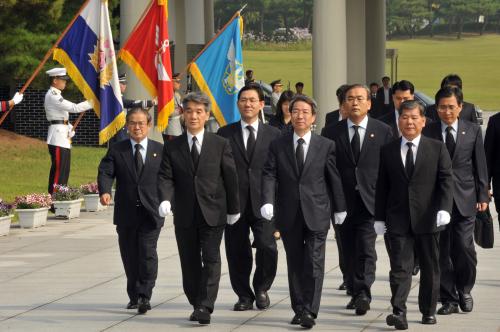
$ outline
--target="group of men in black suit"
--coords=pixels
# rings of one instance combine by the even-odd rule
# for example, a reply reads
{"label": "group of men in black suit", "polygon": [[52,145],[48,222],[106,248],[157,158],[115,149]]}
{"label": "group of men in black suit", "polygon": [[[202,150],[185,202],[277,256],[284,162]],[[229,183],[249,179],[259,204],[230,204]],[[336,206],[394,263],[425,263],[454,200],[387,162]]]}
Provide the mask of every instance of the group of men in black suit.
{"label": "group of men in black suit", "polygon": [[[152,120],[146,111],[135,109],[127,113],[127,128],[131,139],[113,145],[100,163],[98,180],[102,204],[109,204],[112,182],[117,180],[114,222],[117,226],[120,250],[127,278],[128,308],[144,313],[151,309],[150,301],[157,274],[158,262],[156,247],[164,217],[173,212],[176,239],[180,258],[184,291],[194,310],[188,319],[204,324],[210,323],[218,291],[221,272],[220,245],[224,234],[231,285],[238,299],[234,306],[235,311],[252,310],[254,301],[258,309],[265,310],[271,305],[268,293],[276,274],[278,253],[273,231],[280,230],[286,254],[290,295],[294,316],[290,323],[312,328],[318,315],[323,284],[326,239],[330,224],[334,225],[342,253],[344,280],[352,297],[346,307],[363,316],[370,308],[377,256],[375,249],[375,236],[385,234],[391,265],[390,278],[393,313],[387,317],[387,324],[398,329],[407,329],[406,307],[415,256],[420,260],[421,272],[419,306],[424,324],[434,324],[438,297],[443,304],[438,314],[472,311],[471,290],[474,284],[476,259],[472,237],[474,212],[487,208],[487,171],[480,127],[458,118],[463,104],[463,97],[460,88],[445,86],[436,95],[436,108],[440,120],[429,125],[423,107],[413,100],[413,84],[402,80],[395,86],[392,97],[395,110],[386,114],[385,123],[367,115],[371,107],[370,89],[358,84],[343,87],[339,94],[340,108],[338,119],[324,128],[321,136],[313,133],[311,127],[316,118],[317,106],[314,100],[304,95],[296,95],[290,104],[292,133],[281,135],[279,131],[259,121],[258,116],[265,98],[259,86],[250,84],[240,89],[237,105],[241,115],[241,121],[222,127],[216,135],[206,132],[204,127],[210,113],[210,99],[202,93],[189,93],[183,101],[186,132],[162,146],[146,137]],[[252,247],[256,249],[254,278],[250,284],[253,263]],[[253,234],[253,244],[249,238],[250,229]]]}

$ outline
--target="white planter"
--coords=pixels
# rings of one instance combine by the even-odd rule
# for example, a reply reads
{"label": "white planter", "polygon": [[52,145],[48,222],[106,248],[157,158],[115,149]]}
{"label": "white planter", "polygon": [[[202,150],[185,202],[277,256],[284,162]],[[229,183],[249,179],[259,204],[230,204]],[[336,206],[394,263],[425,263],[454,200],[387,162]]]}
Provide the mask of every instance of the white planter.
{"label": "white planter", "polygon": [[12,220],[13,215],[7,215],[9,216],[0,217],[0,236],[8,235],[10,231],[11,220]]}
{"label": "white planter", "polygon": [[55,214],[56,218],[69,219],[71,219],[79,217],[80,213],[81,204],[83,200],[84,199],[80,199],[69,201],[53,201],[54,206],[55,210]]}
{"label": "white planter", "polygon": [[21,228],[34,228],[42,226],[46,224],[48,212],[49,208],[45,208],[33,209],[16,209],[15,211],[18,213],[19,221]]}
{"label": "white planter", "polygon": [[85,210],[88,212],[92,212],[104,210],[106,208],[100,203],[100,199],[99,194],[86,194],[85,196],[84,194],[85,206]]}

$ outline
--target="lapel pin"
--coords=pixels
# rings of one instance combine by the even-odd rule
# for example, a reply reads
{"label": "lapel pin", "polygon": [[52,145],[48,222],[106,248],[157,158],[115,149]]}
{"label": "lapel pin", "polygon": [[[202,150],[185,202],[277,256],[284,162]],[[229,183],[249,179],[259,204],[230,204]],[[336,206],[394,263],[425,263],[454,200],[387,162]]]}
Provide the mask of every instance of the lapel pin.
{"label": "lapel pin", "polygon": [[154,152],[153,157],[156,157],[158,155],[155,153]]}
{"label": "lapel pin", "polygon": [[462,135],[465,135],[465,131],[462,131]]}
{"label": "lapel pin", "polygon": [[375,136],[372,132],[370,135],[371,138],[375,137]]}

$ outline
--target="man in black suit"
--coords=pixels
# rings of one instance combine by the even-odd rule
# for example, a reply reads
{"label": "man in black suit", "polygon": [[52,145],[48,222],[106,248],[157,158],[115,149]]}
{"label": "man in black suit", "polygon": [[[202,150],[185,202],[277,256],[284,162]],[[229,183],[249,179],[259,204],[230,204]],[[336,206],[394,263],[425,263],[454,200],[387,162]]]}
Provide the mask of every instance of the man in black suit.
{"label": "man in black suit", "polygon": [[221,270],[220,245],[226,223],[234,224],[239,218],[238,179],[230,143],[224,138],[205,131],[204,126],[210,115],[210,99],[202,93],[194,92],[187,95],[183,101],[184,116],[187,132],[166,143],[158,177],[158,189],[160,200],[159,214],[165,216],[173,209],[175,232],[181,265],[184,291],[194,310],[190,317],[190,321],[197,321],[201,324],[209,324],[218,292]]}
{"label": "man in black suit", "polygon": [[335,164],[335,142],[311,133],[311,126],[315,120],[316,104],[314,100],[306,96],[298,95],[290,103],[294,132],[280,137],[271,143],[267,160],[263,172],[261,216],[270,221],[276,213],[276,226],[280,230],[287,257],[288,279],[292,308],[295,314],[290,324],[298,324],[307,328],[313,328],[319,309],[324,273],[325,243],[332,216],[339,224],[346,218],[345,201],[339,174]]}
{"label": "man in black suit", "polygon": [[423,106],[416,101],[404,101],[400,107],[399,127],[402,134],[401,140],[396,140],[382,147],[380,155],[380,163],[376,189],[375,214],[375,229],[378,234],[384,234],[386,230],[391,249],[389,253],[391,269],[389,274],[392,295],[391,300],[393,314],[387,316],[386,321],[389,326],[393,326],[397,329],[408,329],[406,316],[406,301],[410,290],[415,247],[420,261],[420,282],[418,302],[423,324],[436,324],[435,314],[439,291],[439,232],[443,226],[450,222],[450,213],[452,209],[452,200],[453,186],[451,162],[447,149],[443,143],[420,135],[426,121]]}
{"label": "man in black suit", "polygon": [[349,85],[344,84],[339,87],[336,91],[336,95],[338,100],[339,108],[339,109],[330,112],[326,114],[325,119],[325,127],[330,126],[328,125],[334,124],[346,118],[347,114],[343,110],[342,104],[344,99],[345,92]]}
{"label": "man in black suit", "polygon": [[341,177],[347,205],[347,218],[339,227],[348,280],[347,284],[352,286],[352,297],[346,309],[355,309],[357,315],[364,315],[370,309],[371,295],[371,286],[375,279],[376,256],[375,246],[376,234],[373,227],[375,208],[375,188],[378,172],[380,148],[393,139],[390,126],[367,116],[371,104],[369,88],[360,84],[354,84],[349,87],[345,93],[344,104],[349,118],[336,124],[325,128],[321,135],[334,140],[336,148],[336,164]]}
{"label": "man in black suit", "polygon": [[492,183],[492,188],[493,190],[492,195],[494,199],[496,209],[499,215],[500,213],[500,113],[497,113],[489,118],[486,132],[484,145],[485,149],[488,169],[488,184]]}
{"label": "man in black suit", "polygon": [[[460,119],[479,124],[478,122],[477,115],[474,104],[463,101],[462,104],[462,109],[460,113]],[[441,85],[441,89],[447,86],[452,87],[456,87],[462,90],[462,81],[459,75],[455,74],[449,74],[442,79]],[[430,118],[434,122],[440,122],[440,118],[435,104],[426,107],[426,116]]]}
{"label": "man in black suit", "polygon": [[156,183],[162,155],[162,144],[146,138],[152,123],[150,113],[140,108],[136,108],[129,111],[126,116],[126,126],[130,136],[128,140],[118,142],[111,146],[99,165],[98,172],[98,185],[101,203],[108,206],[111,201],[111,192],[113,181],[116,180],[116,189],[113,221],[117,231],[121,256],[127,278],[127,292],[130,300],[126,309],[138,309],[138,313],[145,313],[151,309],[150,302],[158,271],[157,243],[164,220],[158,213],[159,204]]}
{"label": "man in black suit", "polygon": [[423,132],[426,136],[445,142],[452,162],[454,184],[453,189],[453,208],[451,218],[451,222],[440,235],[440,268],[441,272],[440,301],[444,305],[438,310],[438,314],[447,315],[458,312],[459,304],[462,311],[467,312],[473,311],[473,299],[470,293],[475,283],[477,260],[473,237],[476,212],[486,210],[489,201],[488,192],[488,173],[482,137],[482,132],[479,125],[461,119],[460,115],[463,97],[461,89],[447,86],[437,92],[435,99],[440,121],[427,125]]}
{"label": "man in black suit", "polygon": [[378,89],[376,97],[376,108],[370,114],[371,117],[378,118],[386,114],[391,112],[393,110],[392,91],[390,84],[390,79],[387,75],[382,78],[382,86]]}
{"label": "man in black suit", "polygon": [[[225,233],[225,245],[232,288],[238,297],[238,301],[234,306],[234,311],[243,311],[252,309],[254,299],[258,308],[262,310],[269,308],[270,302],[267,292],[270,288],[276,275],[278,254],[276,242],[273,235],[275,226],[263,219],[259,210],[261,203],[261,188],[262,168],[267,157],[270,142],[280,136],[281,131],[259,121],[259,114],[264,105],[264,95],[259,85],[248,84],[239,91],[237,104],[242,120],[219,129],[218,134],[228,139],[231,145],[238,175],[241,218],[236,224],[226,226]],[[254,241],[253,245],[256,249],[255,261],[256,266],[251,290],[250,278],[253,263],[252,246],[249,237],[250,228],[253,233]]]}

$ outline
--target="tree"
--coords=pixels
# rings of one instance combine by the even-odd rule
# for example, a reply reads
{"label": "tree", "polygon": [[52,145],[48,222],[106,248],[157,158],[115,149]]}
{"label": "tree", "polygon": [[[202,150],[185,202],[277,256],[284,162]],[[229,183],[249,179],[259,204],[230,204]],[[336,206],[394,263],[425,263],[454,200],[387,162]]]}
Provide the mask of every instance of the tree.
{"label": "tree", "polygon": [[479,33],[482,36],[485,31],[486,27],[491,17],[495,16],[500,8],[500,0],[478,0],[474,5],[477,17],[482,16],[484,17],[483,25],[482,23]]}
{"label": "tree", "polygon": [[472,21],[473,17],[476,12],[475,3],[474,1],[466,0],[442,0],[441,11],[445,17],[447,17],[450,30],[453,23],[456,23],[457,27],[457,39],[461,39],[463,30],[464,23],[467,21]]}
{"label": "tree", "polygon": [[399,32],[408,34],[410,38],[413,38],[416,32],[424,26],[429,17],[428,4],[427,0],[392,0],[387,2],[387,23],[389,32]]}

